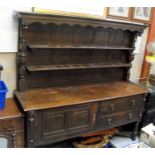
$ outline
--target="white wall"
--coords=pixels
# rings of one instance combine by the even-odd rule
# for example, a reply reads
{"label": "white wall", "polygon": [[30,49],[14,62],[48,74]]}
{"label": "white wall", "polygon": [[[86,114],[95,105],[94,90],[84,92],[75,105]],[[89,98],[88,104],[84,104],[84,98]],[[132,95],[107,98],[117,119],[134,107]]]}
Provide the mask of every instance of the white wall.
{"label": "white wall", "polygon": [[138,37],[136,44],[136,48],[134,52],[135,53],[135,57],[132,63],[131,73],[130,76],[130,80],[134,82],[138,82],[140,78],[141,71],[143,62],[145,49],[147,38],[148,33],[148,29],[146,29],[141,37]]}
{"label": "white wall", "polygon": [[[18,24],[15,18],[13,18],[13,13],[15,10],[18,11],[31,11],[32,9],[32,7],[0,7],[0,17],[1,21],[0,28],[0,52],[17,52],[17,47],[18,29]],[[52,5],[49,7],[46,6],[45,9],[49,9],[65,11],[74,12],[86,13],[89,14],[98,15],[102,16],[103,14],[104,7],[100,4],[95,2],[96,1],[92,1],[91,5],[88,5],[88,1],[86,0],[83,4],[85,5],[81,6],[81,0],[77,1],[77,3],[76,3],[72,1],[72,3],[67,3],[66,5],[66,1],[62,1],[58,0],[57,1],[53,1]]]}
{"label": "white wall", "polygon": [[17,52],[17,46],[18,30],[18,24],[15,18],[13,18],[13,13],[15,10],[24,11],[31,11],[31,8],[29,7],[0,7],[0,17],[1,21],[0,28],[0,52]]}
{"label": "white wall", "polygon": [[155,64],[153,64],[151,70],[151,74],[155,74]]}

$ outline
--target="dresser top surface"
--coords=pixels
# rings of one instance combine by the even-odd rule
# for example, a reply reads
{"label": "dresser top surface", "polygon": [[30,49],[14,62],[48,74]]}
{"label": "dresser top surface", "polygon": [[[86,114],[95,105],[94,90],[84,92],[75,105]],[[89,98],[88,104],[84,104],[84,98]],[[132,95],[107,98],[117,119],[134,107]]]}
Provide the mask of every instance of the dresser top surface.
{"label": "dresser top surface", "polygon": [[130,82],[116,81],[115,82],[105,83],[76,86],[70,87],[48,88],[32,90],[27,91],[23,92],[16,91],[15,94],[22,107],[24,111],[36,110],[43,109],[59,107],[64,106],[74,105],[83,103],[87,103],[91,102],[104,100],[116,98],[131,96],[141,94],[148,93],[148,90]]}
{"label": "dresser top surface", "polygon": [[12,99],[6,99],[6,105],[4,109],[5,110],[0,110],[0,120],[5,119],[10,119],[18,117],[21,117],[22,115],[22,114],[19,110],[14,100]]}

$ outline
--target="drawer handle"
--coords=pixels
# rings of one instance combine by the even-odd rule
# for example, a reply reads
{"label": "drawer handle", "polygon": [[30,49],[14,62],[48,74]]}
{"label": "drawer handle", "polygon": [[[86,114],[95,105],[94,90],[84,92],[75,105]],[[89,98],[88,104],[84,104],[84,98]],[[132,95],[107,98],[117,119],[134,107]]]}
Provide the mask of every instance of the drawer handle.
{"label": "drawer handle", "polygon": [[110,125],[112,121],[112,119],[110,117],[108,120],[108,124]]}
{"label": "drawer handle", "polygon": [[143,101],[146,102],[146,97],[145,98],[144,96]]}
{"label": "drawer handle", "polygon": [[93,120],[91,121],[95,122],[96,118],[96,114],[93,114]]}
{"label": "drawer handle", "polygon": [[140,119],[142,117],[142,113],[140,113],[139,115]]}
{"label": "drawer handle", "polygon": [[134,106],[136,105],[136,102],[134,98],[132,101],[131,99],[131,103],[133,107]]}
{"label": "drawer handle", "polygon": [[129,118],[130,119],[134,118],[133,117],[132,113],[130,113],[128,114]]}
{"label": "drawer handle", "polygon": [[9,134],[9,132],[13,132],[14,130],[14,128],[12,126],[8,127],[4,126],[4,128]]}
{"label": "drawer handle", "polygon": [[21,27],[25,30],[29,29],[28,28],[28,26],[26,25],[21,25],[24,27]]}
{"label": "drawer handle", "polygon": [[114,104],[112,104],[110,105],[112,112],[114,109]]}

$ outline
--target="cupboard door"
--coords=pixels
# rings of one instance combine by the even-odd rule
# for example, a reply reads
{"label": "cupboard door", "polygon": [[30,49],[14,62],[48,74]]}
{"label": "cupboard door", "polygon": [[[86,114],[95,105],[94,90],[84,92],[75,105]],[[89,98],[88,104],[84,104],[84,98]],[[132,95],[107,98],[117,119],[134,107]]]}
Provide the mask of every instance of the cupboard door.
{"label": "cupboard door", "polygon": [[43,137],[52,136],[56,136],[57,134],[66,135],[70,134],[73,132],[86,131],[90,129],[93,125],[93,116],[94,118],[93,111],[93,106],[90,104],[86,104],[88,105],[80,105],[73,107],[67,107],[63,109],[54,109],[43,112],[43,119],[44,117],[42,124],[43,122]]}
{"label": "cupboard door", "polygon": [[[90,131],[94,127],[95,123],[96,115],[96,103],[88,103],[88,104],[72,106],[57,108],[45,110],[37,111],[35,115],[34,126],[29,127],[34,129],[29,129],[28,132],[33,131],[35,131],[34,140],[34,145],[37,146],[44,144],[45,142],[48,143],[64,140],[69,138],[70,137],[75,137],[81,134],[82,133]],[[40,128],[39,130],[37,129]]]}
{"label": "cupboard door", "polygon": [[54,111],[56,112],[48,111],[46,112],[45,110],[44,115],[44,121],[42,122],[43,124],[43,134],[44,138],[46,136],[57,134],[60,134],[64,132],[66,127],[65,126],[65,118],[67,114],[66,112],[68,111],[63,111],[59,110],[61,111]]}
{"label": "cupboard door", "polygon": [[70,122],[68,122],[69,126],[68,129],[72,131],[75,131],[80,130],[78,131],[89,130],[92,126],[93,128],[94,122],[95,117],[94,119],[95,115],[96,117],[95,113],[94,109],[95,110],[94,106],[95,108],[95,102],[94,105],[90,105],[80,106],[76,108],[71,110],[69,116],[70,117],[68,121]]}

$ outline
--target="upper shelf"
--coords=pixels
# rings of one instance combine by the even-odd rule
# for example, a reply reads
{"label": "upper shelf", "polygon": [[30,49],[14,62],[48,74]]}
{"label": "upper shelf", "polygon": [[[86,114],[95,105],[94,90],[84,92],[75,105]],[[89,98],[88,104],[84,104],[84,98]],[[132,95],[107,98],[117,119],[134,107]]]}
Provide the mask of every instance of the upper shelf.
{"label": "upper shelf", "polygon": [[110,68],[114,67],[112,68],[117,67],[130,67],[130,64],[126,63],[111,63],[107,64],[101,63],[90,63],[88,64],[65,64],[49,65],[42,65],[28,66],[26,67],[29,72],[45,71],[54,70],[64,70],[79,69],[86,69],[101,68]]}
{"label": "upper shelf", "polygon": [[53,48],[58,49],[102,49],[100,50],[105,49],[111,49],[126,50],[134,50],[134,48],[124,47],[119,46],[117,47],[101,46],[96,46],[86,45],[88,46],[84,45],[56,45],[40,44],[30,44],[26,46],[31,49],[49,49]]}

